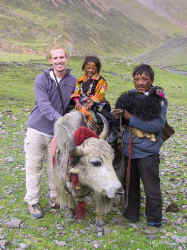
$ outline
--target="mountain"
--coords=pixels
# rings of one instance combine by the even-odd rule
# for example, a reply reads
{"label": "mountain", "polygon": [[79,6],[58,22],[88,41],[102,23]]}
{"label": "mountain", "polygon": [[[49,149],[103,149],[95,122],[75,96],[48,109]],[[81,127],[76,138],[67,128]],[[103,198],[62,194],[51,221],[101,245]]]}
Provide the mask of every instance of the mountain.
{"label": "mountain", "polygon": [[84,55],[90,53],[117,56],[115,57],[133,56],[148,52],[153,49],[162,45],[169,40],[174,39],[182,39],[187,36],[186,31],[187,11],[187,4],[186,0],[122,0],[40,0],[1,0],[0,5],[0,50],[3,51],[25,53],[43,53],[50,44],[56,41],[62,42],[69,50],[74,55]]}
{"label": "mountain", "polygon": [[137,1],[143,4],[143,5],[152,10],[159,15],[164,17],[165,18],[170,22],[179,26],[185,30],[186,32],[187,30],[187,4],[186,0],[180,0],[176,1],[170,0],[139,0]]}
{"label": "mountain", "polygon": [[187,55],[187,37],[176,37],[178,38],[173,38],[169,39],[162,45],[150,51],[135,58],[136,61],[140,61],[146,63],[151,64],[153,63],[159,65],[166,65],[170,66],[175,65],[173,66],[180,65],[186,65],[187,67],[186,53]]}

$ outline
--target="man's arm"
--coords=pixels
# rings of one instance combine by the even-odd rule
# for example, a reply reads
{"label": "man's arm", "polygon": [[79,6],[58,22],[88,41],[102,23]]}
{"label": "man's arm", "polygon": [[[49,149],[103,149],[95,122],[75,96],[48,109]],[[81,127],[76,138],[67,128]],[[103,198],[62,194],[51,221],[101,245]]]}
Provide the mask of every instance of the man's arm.
{"label": "man's arm", "polygon": [[40,111],[42,115],[46,117],[48,120],[53,121],[57,120],[61,115],[61,114],[54,109],[49,99],[49,94],[48,96],[46,85],[47,87],[48,82],[47,78],[43,75],[41,73],[35,80],[35,89],[34,87],[36,101]]}
{"label": "man's arm", "polygon": [[166,121],[167,107],[168,105],[167,100],[165,100],[161,107],[161,117],[158,119],[154,119],[150,121],[144,121],[134,116],[130,115],[129,119],[129,126],[140,129],[141,130],[150,133],[156,133],[160,131],[164,126]]}

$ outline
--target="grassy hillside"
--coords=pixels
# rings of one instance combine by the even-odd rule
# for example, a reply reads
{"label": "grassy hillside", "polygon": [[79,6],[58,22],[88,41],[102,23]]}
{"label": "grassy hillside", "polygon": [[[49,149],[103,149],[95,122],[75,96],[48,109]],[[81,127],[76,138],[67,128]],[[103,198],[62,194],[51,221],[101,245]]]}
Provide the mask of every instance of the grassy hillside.
{"label": "grassy hillside", "polygon": [[161,46],[157,48],[156,48],[149,52],[142,55],[135,60],[137,60],[141,62],[149,63],[153,63],[159,65],[178,65],[187,64],[186,54],[187,52],[187,37],[182,37],[184,38],[173,38],[168,40]]}
{"label": "grassy hillside", "polygon": [[69,1],[61,0],[15,0],[13,1],[5,0],[0,1],[0,48],[9,52],[27,53],[33,54],[45,49],[50,43],[56,40],[62,41],[68,48],[71,48],[74,55],[93,53],[118,56],[129,55],[135,55],[149,50],[160,44],[168,38],[176,34],[183,34],[184,30],[172,24],[167,20],[159,16],[152,11],[146,8],[136,0],[118,0],[114,1],[104,0],[99,0],[95,1],[91,0],[86,1],[74,0]]}

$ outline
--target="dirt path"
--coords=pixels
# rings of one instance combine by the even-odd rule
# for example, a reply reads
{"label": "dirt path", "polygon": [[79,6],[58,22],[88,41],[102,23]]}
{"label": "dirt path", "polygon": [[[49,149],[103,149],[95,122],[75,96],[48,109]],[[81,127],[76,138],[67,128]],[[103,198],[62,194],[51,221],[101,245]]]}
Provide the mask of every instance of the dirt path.
{"label": "dirt path", "polygon": [[[165,70],[178,74],[185,75],[187,75],[187,71],[183,70],[180,70],[178,67],[187,66],[187,65],[174,65],[176,66],[161,66],[158,68]],[[177,66],[177,68],[175,67]]]}

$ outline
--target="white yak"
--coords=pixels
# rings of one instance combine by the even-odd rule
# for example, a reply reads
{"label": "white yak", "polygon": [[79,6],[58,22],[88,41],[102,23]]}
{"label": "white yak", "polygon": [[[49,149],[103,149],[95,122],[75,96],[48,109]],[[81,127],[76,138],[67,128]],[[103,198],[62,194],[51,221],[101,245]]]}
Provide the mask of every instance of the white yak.
{"label": "white yak", "polygon": [[[54,168],[55,174],[55,180],[57,192],[57,200],[61,208],[74,213],[80,204],[83,204],[84,197],[90,192],[94,194],[96,206],[96,225],[101,227],[104,223],[104,215],[111,209],[111,199],[123,188],[117,176],[113,167],[114,152],[111,146],[110,146],[105,139],[108,131],[104,117],[102,117],[104,124],[104,128],[99,137],[91,137],[84,140],[80,145],[76,146],[74,137],[77,130],[81,127],[86,127],[86,122],[82,113],[78,111],[71,111],[71,112],[60,118],[56,121],[54,129],[54,135],[56,139],[56,143],[55,164]],[[77,177],[78,183],[77,185],[73,185],[72,176]]]}

